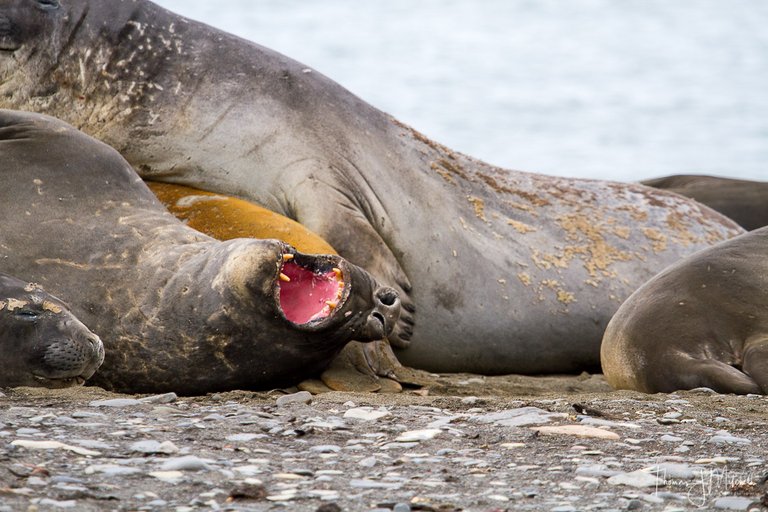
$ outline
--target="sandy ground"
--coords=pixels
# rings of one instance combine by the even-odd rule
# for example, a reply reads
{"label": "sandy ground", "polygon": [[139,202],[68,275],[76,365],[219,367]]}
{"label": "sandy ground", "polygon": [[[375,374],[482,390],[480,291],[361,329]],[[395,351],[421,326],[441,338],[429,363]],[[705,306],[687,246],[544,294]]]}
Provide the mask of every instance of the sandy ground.
{"label": "sandy ground", "polygon": [[258,393],[239,391],[196,397],[119,395],[92,387],[58,390],[24,388],[6,389],[0,397],[0,512],[23,510],[191,510],[392,511],[617,510],[764,510],[767,445],[768,398],[760,396],[716,395],[705,390],[653,395],[611,391],[600,375],[560,377],[486,377],[458,374],[429,377],[425,386],[395,394],[330,392],[310,397],[293,389]]}

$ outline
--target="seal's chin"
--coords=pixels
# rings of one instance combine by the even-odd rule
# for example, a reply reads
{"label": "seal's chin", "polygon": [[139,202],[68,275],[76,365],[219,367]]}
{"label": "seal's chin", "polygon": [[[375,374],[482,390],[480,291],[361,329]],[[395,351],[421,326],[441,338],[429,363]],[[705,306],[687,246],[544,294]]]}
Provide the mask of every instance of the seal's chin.
{"label": "seal's chin", "polygon": [[317,268],[312,268],[313,258],[287,253],[283,255],[283,260],[280,270],[278,286],[279,290],[279,304],[285,318],[291,322],[301,325],[319,321],[330,316],[339,305],[344,295],[345,285],[342,269],[323,265]]}
{"label": "seal's chin", "polygon": [[51,389],[59,389],[78,386],[82,386],[85,382],[86,378],[82,376],[78,376],[62,378],[49,378],[33,374],[34,379],[41,387],[45,387]]}

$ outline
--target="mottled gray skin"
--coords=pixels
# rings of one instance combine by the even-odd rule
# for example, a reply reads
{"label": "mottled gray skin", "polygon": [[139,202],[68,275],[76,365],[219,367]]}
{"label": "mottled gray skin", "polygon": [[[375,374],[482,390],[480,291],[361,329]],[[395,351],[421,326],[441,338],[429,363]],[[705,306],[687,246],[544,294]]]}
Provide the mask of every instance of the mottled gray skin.
{"label": "mottled gray skin", "polygon": [[[391,331],[399,312],[399,301],[393,289],[379,286],[367,273],[336,256],[305,256],[280,241],[244,239],[218,242],[186,226],[168,213],[119,153],[60,121],[37,114],[0,110],[0,216],[11,229],[0,230],[0,260],[10,273],[32,277],[70,304],[73,312],[103,338],[106,348],[106,361],[90,382],[110,389],[135,392],[175,391],[184,395],[231,389],[261,389],[292,384],[320,372],[349,340],[377,340]],[[286,319],[280,304],[279,277],[287,253],[294,256],[292,261],[310,270],[340,268],[345,284],[336,308],[325,318],[299,325]]]}
{"label": "mottled gray skin", "polygon": [[666,190],[694,199],[725,215],[747,230],[753,230],[768,225],[768,182],[764,182],[700,175],[675,175],[643,181],[644,185]]}
{"label": "mottled gray skin", "polygon": [[441,146],[367,104],[318,72],[268,49],[169,12],[147,1],[62,0],[60,9],[40,10],[35,1],[5,0],[0,11],[12,25],[33,26],[38,36],[20,30],[15,51],[0,52],[0,106],[42,111],[62,118],[116,147],[144,178],[178,183],[248,199],[298,221],[327,240],[340,254],[399,291],[405,308],[391,341],[402,363],[435,371],[469,371],[483,374],[565,372],[598,366],[600,339],[610,316],[634,289],[669,264],[690,253],[743,232],[735,223],[688,199],[636,185],[551,177],[496,168]]}
{"label": "mottled gray skin", "polygon": [[633,293],[619,309],[608,325],[602,344],[602,365],[607,380],[614,387],[652,393],[704,387],[723,393],[768,393],[768,228],[761,228],[697,253],[668,268]]}
{"label": "mottled gray skin", "polygon": [[104,360],[104,347],[99,337],[92,332],[70,312],[67,306],[57,298],[47,293],[38,285],[26,282],[5,274],[0,274],[0,387],[28,386],[54,388],[61,388],[79,385],[91,377]]}

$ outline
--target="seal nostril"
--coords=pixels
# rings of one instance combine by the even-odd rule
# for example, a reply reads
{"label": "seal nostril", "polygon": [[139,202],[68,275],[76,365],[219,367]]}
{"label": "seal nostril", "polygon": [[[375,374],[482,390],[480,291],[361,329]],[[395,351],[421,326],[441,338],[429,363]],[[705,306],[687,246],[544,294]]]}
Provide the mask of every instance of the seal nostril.
{"label": "seal nostril", "polygon": [[377,312],[372,312],[371,316],[379,321],[382,325],[382,326],[386,327],[386,322],[384,317],[381,313]]}
{"label": "seal nostril", "polygon": [[378,291],[377,296],[378,300],[385,306],[391,306],[395,305],[399,298],[397,293],[394,289],[386,288]]}

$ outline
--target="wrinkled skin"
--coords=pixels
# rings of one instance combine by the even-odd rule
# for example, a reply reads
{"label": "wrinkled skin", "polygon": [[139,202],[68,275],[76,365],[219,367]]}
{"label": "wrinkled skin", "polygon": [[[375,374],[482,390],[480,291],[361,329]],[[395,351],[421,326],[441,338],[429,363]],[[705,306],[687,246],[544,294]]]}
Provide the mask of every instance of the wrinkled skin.
{"label": "wrinkled skin", "polygon": [[768,225],[768,182],[763,182],[702,175],[674,175],[665,177],[642,181],[643,185],[670,191],[693,199],[708,206],[733,220],[747,230],[753,230]]}
{"label": "wrinkled skin", "polygon": [[[0,110],[0,214],[7,226],[0,233],[0,258],[8,272],[32,277],[71,305],[74,313],[103,337],[106,348],[106,360],[91,382],[109,389],[136,392],[172,391],[188,394],[230,389],[260,389],[293,384],[322,370],[349,340],[371,341],[388,335],[397,319],[400,303],[394,290],[378,285],[370,275],[336,256],[305,256],[280,241],[243,239],[219,242],[188,228],[167,212],[119,153],[60,121],[42,115]],[[318,319],[295,323],[287,318],[280,275],[288,264],[339,277],[333,307]]]}
{"label": "wrinkled skin", "polygon": [[22,281],[9,275],[0,274],[0,387],[28,386],[54,388],[61,388],[79,385],[91,377],[104,360],[104,348],[101,340],[71,313],[65,304],[55,297],[47,293],[38,285]]}
{"label": "wrinkled skin", "polygon": [[706,387],[721,393],[768,393],[768,238],[768,228],[761,228],[697,253],[668,268],[637,290],[619,309],[609,324],[602,345],[602,365],[607,380],[613,387],[652,393]]}
{"label": "wrinkled skin", "polygon": [[299,222],[322,237],[342,255],[400,293],[404,311],[390,340],[403,363],[435,371],[464,371],[489,374],[575,371],[599,365],[599,344],[608,319],[627,296],[650,277],[679,258],[742,232],[734,223],[695,202],[638,185],[560,178],[500,169],[458,153],[436,143],[367,104],[321,74],[271,50],[176,15],[146,1],[63,0],[57,9],[41,9],[35,0],[1,0],[0,11],[12,25],[46,27],[33,38],[27,30],[17,50],[0,54],[0,106],[44,112],[61,118],[115,147],[145,179],[177,183],[247,199]]}

